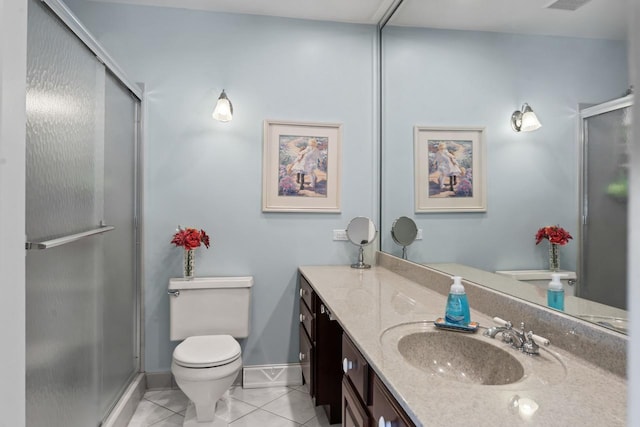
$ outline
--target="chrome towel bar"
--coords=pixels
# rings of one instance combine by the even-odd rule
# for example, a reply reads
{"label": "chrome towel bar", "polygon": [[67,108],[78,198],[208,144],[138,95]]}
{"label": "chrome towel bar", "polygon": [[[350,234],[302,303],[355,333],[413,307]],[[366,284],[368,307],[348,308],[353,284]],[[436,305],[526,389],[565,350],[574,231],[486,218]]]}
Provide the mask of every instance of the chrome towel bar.
{"label": "chrome towel bar", "polygon": [[26,242],[25,247],[26,250],[40,250],[47,249],[63,245],[80,240],[84,238],[114,230],[114,226],[101,225],[101,226],[95,229],[83,232],[68,235],[54,239],[44,241]]}

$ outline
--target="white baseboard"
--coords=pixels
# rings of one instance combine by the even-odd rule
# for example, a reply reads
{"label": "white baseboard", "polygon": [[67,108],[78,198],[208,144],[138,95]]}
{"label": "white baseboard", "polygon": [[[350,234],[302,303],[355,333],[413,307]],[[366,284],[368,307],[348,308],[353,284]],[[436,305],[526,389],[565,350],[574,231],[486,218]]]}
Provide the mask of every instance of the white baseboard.
{"label": "white baseboard", "polygon": [[245,366],[243,369],[243,388],[257,388],[281,386],[293,386],[302,385],[302,373],[300,363],[292,364],[263,365]]}

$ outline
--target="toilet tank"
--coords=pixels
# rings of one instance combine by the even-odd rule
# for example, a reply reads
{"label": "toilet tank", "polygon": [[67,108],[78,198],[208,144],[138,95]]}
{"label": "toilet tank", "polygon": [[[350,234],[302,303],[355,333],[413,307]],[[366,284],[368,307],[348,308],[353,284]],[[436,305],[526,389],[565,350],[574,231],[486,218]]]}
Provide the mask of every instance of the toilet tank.
{"label": "toilet tank", "polygon": [[249,335],[250,309],[250,295],[254,277],[208,277],[194,278],[189,280],[180,278],[170,279],[169,285],[170,317],[170,340],[181,340],[190,336],[203,335],[216,335],[227,334],[237,338],[244,338]]}
{"label": "toilet tank", "polygon": [[[496,271],[496,273],[513,278],[514,279],[534,285],[546,291],[551,280],[551,276],[552,272],[548,270],[513,270],[511,271]],[[571,271],[561,270],[557,272],[562,274],[561,280],[566,296],[575,296],[575,282],[577,278],[576,273]]]}

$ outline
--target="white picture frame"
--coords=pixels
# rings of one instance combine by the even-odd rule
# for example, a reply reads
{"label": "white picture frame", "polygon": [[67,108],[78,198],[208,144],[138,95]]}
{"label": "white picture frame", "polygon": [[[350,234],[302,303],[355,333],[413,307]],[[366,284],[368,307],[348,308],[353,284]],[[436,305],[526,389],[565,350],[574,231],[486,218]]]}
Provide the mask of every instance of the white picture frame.
{"label": "white picture frame", "polygon": [[485,127],[436,127],[414,126],[414,145],[415,213],[451,212],[487,212],[486,178],[486,150],[484,137]]}
{"label": "white picture frame", "polygon": [[337,123],[291,122],[286,121],[264,120],[262,211],[267,212],[306,212],[335,213],[340,212],[341,168],[342,156],[341,151],[342,125]]}

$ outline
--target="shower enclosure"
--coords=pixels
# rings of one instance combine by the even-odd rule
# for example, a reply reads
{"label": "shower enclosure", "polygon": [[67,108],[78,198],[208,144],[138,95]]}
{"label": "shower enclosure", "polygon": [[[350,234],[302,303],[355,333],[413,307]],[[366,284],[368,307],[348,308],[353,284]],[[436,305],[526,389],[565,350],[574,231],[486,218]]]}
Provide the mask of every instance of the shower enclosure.
{"label": "shower enclosure", "polygon": [[122,73],[97,53],[100,49],[85,43],[92,40],[58,0],[31,0],[28,5],[26,189],[26,418],[28,427],[88,427],[101,425],[128,385],[140,371],[139,337],[140,317],[137,174],[140,96],[117,76]]}
{"label": "shower enclosure", "polygon": [[580,252],[577,296],[623,309],[627,309],[626,290],[627,276],[627,219],[628,175],[633,94],[622,98],[581,110],[582,132],[582,185],[581,198],[582,220],[581,235],[582,247]]}

